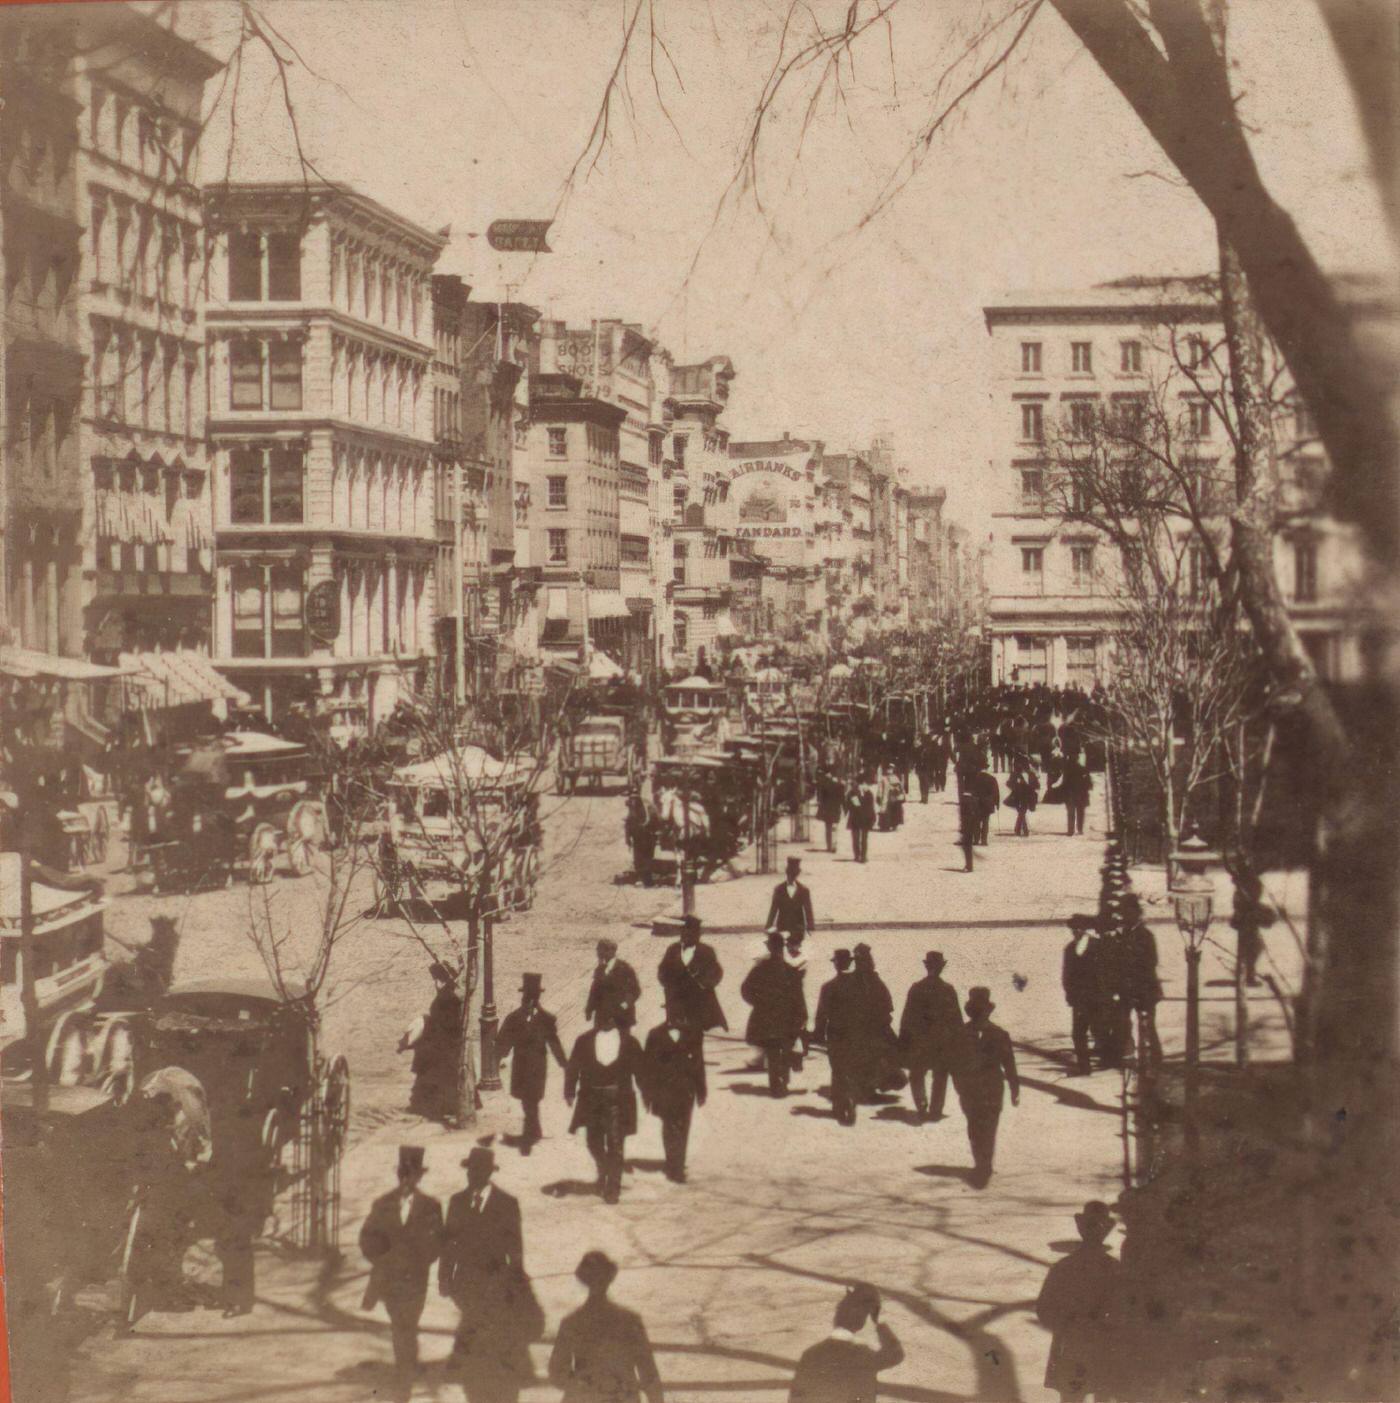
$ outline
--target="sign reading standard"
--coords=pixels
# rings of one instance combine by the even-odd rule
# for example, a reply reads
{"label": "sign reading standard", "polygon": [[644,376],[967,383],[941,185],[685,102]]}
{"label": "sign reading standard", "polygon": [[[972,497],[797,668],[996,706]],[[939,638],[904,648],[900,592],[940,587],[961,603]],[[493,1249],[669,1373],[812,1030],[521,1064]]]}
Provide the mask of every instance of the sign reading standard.
{"label": "sign reading standard", "polygon": [[536,220],[502,219],[491,223],[487,231],[487,238],[491,247],[497,251],[543,253],[551,252],[545,239],[553,220]]}

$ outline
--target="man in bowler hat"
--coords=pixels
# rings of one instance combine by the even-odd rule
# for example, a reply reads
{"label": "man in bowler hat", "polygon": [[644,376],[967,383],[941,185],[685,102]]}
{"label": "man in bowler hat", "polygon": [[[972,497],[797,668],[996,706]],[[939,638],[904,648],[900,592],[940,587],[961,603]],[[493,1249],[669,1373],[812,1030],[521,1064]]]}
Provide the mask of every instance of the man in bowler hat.
{"label": "man in bowler hat", "polygon": [[723,970],[714,948],[701,941],[701,921],[692,914],[683,918],[680,939],[668,946],[658,967],[658,977],[668,1015],[673,1014],[697,1041],[705,1031],[729,1027],[715,991],[723,978]]}
{"label": "man in bowler hat", "polygon": [[522,1155],[529,1155],[534,1144],[542,1138],[539,1108],[546,1090],[549,1056],[553,1056],[561,1069],[566,1061],[554,1016],[541,1007],[542,975],[528,972],[522,975],[521,1006],[507,1015],[497,1033],[497,1048],[500,1059],[511,1058],[510,1094],[523,1105],[524,1119],[520,1146]]}
{"label": "man in bowler hat", "polygon": [[767,954],[754,965],[741,986],[741,996],[751,1007],[745,1034],[746,1042],[762,1050],[771,1095],[779,1098],[787,1093],[795,1043],[806,1032],[807,1012],[802,970],[786,959],[784,936],[775,930],[767,935]]}
{"label": "man in bowler hat", "polygon": [[997,1132],[1005,1092],[1009,1089],[1012,1106],[1019,1104],[1019,1081],[1011,1039],[1005,1031],[990,1021],[995,1007],[987,987],[971,987],[965,1007],[968,1021],[962,1032],[957,1062],[952,1076],[965,1117],[974,1166],[968,1181],[975,1187],[985,1187],[992,1174]]}
{"label": "man in bowler hat", "polygon": [[831,1090],[833,1109],[838,1123],[852,1127],[856,1122],[861,1036],[864,1029],[862,992],[852,967],[852,953],[843,948],[835,951],[831,959],[837,973],[820,990],[811,1041],[826,1046],[831,1070]]}
{"label": "man in bowler hat", "polygon": [[602,1251],[592,1250],[585,1253],[574,1273],[589,1293],[585,1302],[561,1321],[548,1366],[549,1383],[563,1391],[560,1403],[641,1403],[664,1403],[662,1385],[642,1317],[610,1301],[608,1291],[617,1274],[617,1267]]}
{"label": "man in bowler hat", "polygon": [[1098,1401],[1114,1397],[1115,1342],[1110,1319],[1121,1290],[1122,1269],[1105,1244],[1115,1222],[1107,1205],[1100,1201],[1088,1201],[1074,1219],[1082,1244],[1050,1268],[1036,1303],[1037,1319],[1052,1332],[1044,1384],[1058,1392],[1063,1403],[1080,1403],[1091,1392]]}
{"label": "man in bowler hat", "polygon": [[461,1163],[466,1170],[466,1186],[449,1200],[438,1272],[438,1291],[457,1305],[461,1317],[447,1368],[460,1380],[469,1403],[516,1403],[521,1386],[532,1377],[528,1346],[544,1326],[524,1271],[521,1216],[518,1200],[492,1183],[496,1157],[490,1148],[475,1145]]}
{"label": "man in bowler hat", "polygon": [[911,1091],[919,1119],[941,1120],[963,1020],[956,989],[942,979],[946,961],[941,951],[929,951],[924,958],[925,976],[909,988],[900,1022],[899,1039],[906,1066],[909,1070]]}
{"label": "man in bowler hat", "polygon": [[[904,1359],[904,1350],[891,1328],[879,1321],[881,1302],[878,1290],[866,1282],[853,1282],[835,1308],[831,1335],[802,1352],[789,1392],[789,1403],[872,1403],[877,1398],[879,1372],[895,1367]],[[869,1324],[874,1324],[874,1343],[860,1339]]]}
{"label": "man in bowler hat", "polygon": [[425,1173],[424,1150],[420,1145],[399,1147],[396,1188],[375,1200],[359,1234],[359,1248],[371,1265],[361,1309],[369,1310],[382,1301],[390,1321],[395,1367],[395,1403],[407,1403],[418,1364],[418,1328],[426,1298],[430,1268],[440,1254],[443,1230],[441,1203],[417,1189]]}
{"label": "man in bowler hat", "polygon": [[596,945],[597,960],[585,1008],[585,1017],[596,1022],[604,1011],[611,1013],[616,1028],[629,1029],[636,1024],[636,1003],[640,996],[640,983],[633,967],[617,957],[618,947],[614,940],[603,938]]}

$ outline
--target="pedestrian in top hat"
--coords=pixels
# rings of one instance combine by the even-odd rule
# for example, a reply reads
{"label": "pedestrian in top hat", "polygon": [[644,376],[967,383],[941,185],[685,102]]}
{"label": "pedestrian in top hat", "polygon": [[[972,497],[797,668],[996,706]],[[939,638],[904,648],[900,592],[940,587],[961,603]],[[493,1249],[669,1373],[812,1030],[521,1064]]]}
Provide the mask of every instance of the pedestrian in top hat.
{"label": "pedestrian in top hat", "polygon": [[775,931],[767,935],[767,955],[750,969],[741,987],[741,997],[751,1008],[745,1034],[746,1042],[762,1050],[771,1095],[779,1098],[787,1093],[792,1063],[794,1042],[804,1034],[808,1022],[802,971],[787,960],[783,935]]}
{"label": "pedestrian in top hat", "polygon": [[1088,1075],[1090,1071],[1090,1036],[1102,1041],[1107,1035],[1104,954],[1096,916],[1073,913],[1067,923],[1072,934],[1062,955],[1062,985],[1065,999],[1071,1011],[1071,1037],[1076,1066],[1076,1075]]}
{"label": "pedestrian in top hat", "polygon": [[1090,1200],[1074,1218],[1082,1244],[1050,1268],[1037,1300],[1037,1317],[1052,1333],[1044,1384],[1058,1392],[1063,1403],[1081,1403],[1090,1393],[1100,1400],[1114,1397],[1115,1345],[1112,1317],[1121,1289],[1122,1267],[1105,1246],[1115,1221],[1106,1203]]}
{"label": "pedestrian in top hat", "polygon": [[668,1014],[674,1012],[680,1022],[697,1039],[706,1031],[728,1028],[716,991],[723,977],[723,969],[713,948],[701,941],[701,922],[694,914],[683,917],[680,939],[667,948],[658,967],[658,976]]}
{"label": "pedestrian in top hat", "polygon": [[[881,1302],[878,1290],[866,1282],[852,1282],[835,1308],[831,1335],[805,1350],[799,1360],[789,1393],[789,1403],[874,1403],[879,1389],[878,1374],[897,1365],[904,1359],[903,1347],[889,1326],[879,1321]],[[860,1339],[873,1324],[875,1339],[871,1341]]]}
{"label": "pedestrian in top hat", "polygon": [[460,1381],[469,1403],[515,1403],[522,1386],[533,1377],[528,1345],[543,1332],[543,1319],[524,1270],[521,1213],[517,1199],[491,1182],[496,1166],[493,1150],[476,1145],[461,1162],[466,1171],[466,1186],[449,1200],[438,1270],[438,1292],[455,1303],[461,1315],[447,1369]]}
{"label": "pedestrian in top hat", "polygon": [[1159,1065],[1164,1054],[1155,1024],[1155,1012],[1163,994],[1158,972],[1158,954],[1154,935],[1144,919],[1140,902],[1135,893],[1129,892],[1122,897],[1122,930],[1119,938],[1119,994],[1127,1015],[1137,1014],[1139,1054],[1144,1060]]}
{"label": "pedestrian in top hat", "polygon": [[767,931],[779,931],[786,935],[793,934],[805,936],[814,931],[815,921],[810,889],[799,880],[801,868],[800,858],[792,856],[786,859],[786,879],[774,887],[765,926]]}
{"label": "pedestrian in top hat", "polygon": [[442,961],[433,961],[428,969],[435,986],[435,995],[425,1016],[400,1037],[399,1052],[411,1050],[414,1081],[409,1103],[410,1112],[432,1119],[450,1122],[457,1116],[463,1039],[463,1004],[454,972]]}
{"label": "pedestrian in top hat", "polygon": [[521,1006],[508,1014],[501,1024],[497,1036],[497,1051],[502,1059],[511,1058],[510,1094],[522,1104],[524,1117],[520,1146],[522,1154],[529,1155],[534,1144],[543,1138],[539,1110],[547,1085],[548,1060],[551,1055],[562,1069],[566,1060],[558,1034],[555,1016],[541,1008],[542,976],[538,973],[523,973],[521,988]]}
{"label": "pedestrian in top hat", "polygon": [[430,1268],[440,1254],[444,1220],[440,1203],[417,1189],[425,1173],[424,1150],[420,1145],[399,1147],[396,1188],[375,1200],[359,1234],[359,1248],[371,1265],[361,1309],[371,1310],[382,1301],[390,1320],[395,1369],[395,1400],[400,1403],[409,1399],[418,1363],[418,1328],[426,1298]]}
{"label": "pedestrian in top hat", "polygon": [[673,1182],[684,1183],[686,1176],[686,1156],[691,1123],[695,1107],[705,1105],[707,1089],[702,1040],[685,1024],[683,1013],[674,1005],[668,1008],[665,1020],[650,1032],[644,1046],[640,1087],[645,1105],[661,1122],[666,1177]]}
{"label": "pedestrian in top hat", "polygon": [[560,1403],[642,1403],[664,1403],[663,1390],[643,1320],[635,1313],[617,1305],[608,1298],[608,1291],[617,1274],[617,1267],[602,1251],[591,1250],[582,1257],[574,1274],[588,1291],[587,1301],[561,1321],[548,1366],[549,1382],[563,1391]]}
{"label": "pedestrian in top hat", "polygon": [[[910,1074],[911,1091],[919,1119],[941,1120],[963,1020],[956,989],[941,977],[947,961],[941,951],[929,951],[923,960],[927,974],[909,988],[901,1018],[899,1033],[901,1050]],[[931,1075],[931,1100],[927,1083]]]}
{"label": "pedestrian in top hat", "polygon": [[974,1165],[970,1181],[975,1187],[985,1187],[992,1174],[998,1125],[1005,1091],[1009,1089],[1012,1106],[1019,1104],[1019,1080],[1010,1036],[990,1019],[995,1008],[988,987],[971,987],[965,1007],[968,1020],[963,1030],[953,1080],[965,1116]]}
{"label": "pedestrian in top hat", "polygon": [[847,826],[852,836],[853,859],[862,864],[868,861],[870,831],[875,827],[877,811],[875,790],[871,778],[865,777],[849,791],[846,801],[848,815]]}
{"label": "pedestrian in top hat", "polygon": [[842,815],[845,791],[840,779],[830,768],[824,766],[818,773],[816,781],[816,816],[823,825],[825,832],[826,851],[833,854],[836,850],[835,828]]}
{"label": "pedestrian in top hat", "polygon": [[835,951],[831,959],[836,972],[821,988],[812,1031],[812,1041],[826,1046],[831,1070],[831,1093],[834,1113],[839,1124],[850,1126],[855,1125],[861,1038],[863,1029],[861,990],[853,970],[851,951],[843,948]]}
{"label": "pedestrian in top hat", "polygon": [[959,776],[958,804],[959,812],[959,828],[958,845],[963,852],[965,864],[964,872],[973,872],[974,849],[980,832],[982,817],[981,801],[975,791],[961,782],[963,777]]}
{"label": "pedestrian in top hat", "polygon": [[587,1146],[596,1166],[599,1189],[606,1203],[618,1203],[625,1160],[625,1139],[637,1130],[636,1080],[641,1070],[642,1049],[627,1029],[618,1026],[615,1012],[605,1007],[597,1015],[594,1029],[577,1038],[565,1069],[564,1097],[574,1108],[569,1132],[584,1129]]}
{"label": "pedestrian in top hat", "polygon": [[1011,773],[1005,802],[1017,815],[1013,832],[1015,836],[1029,836],[1028,813],[1036,808],[1039,795],[1039,782],[1034,770],[1023,757],[1015,757],[1012,762]]}
{"label": "pedestrian in top hat", "polygon": [[597,1022],[604,1011],[611,1014],[617,1027],[629,1029],[636,1023],[636,1003],[640,996],[640,984],[633,966],[617,957],[618,947],[615,941],[605,938],[598,941],[596,947],[597,959],[585,1008],[585,1018]]}

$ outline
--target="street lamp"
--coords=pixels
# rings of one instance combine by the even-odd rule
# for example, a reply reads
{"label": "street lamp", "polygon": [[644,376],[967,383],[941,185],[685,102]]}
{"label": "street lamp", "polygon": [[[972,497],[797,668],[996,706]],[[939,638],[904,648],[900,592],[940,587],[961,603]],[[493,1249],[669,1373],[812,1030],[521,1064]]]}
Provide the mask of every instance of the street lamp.
{"label": "street lamp", "polygon": [[1194,832],[1190,832],[1168,859],[1176,871],[1169,884],[1177,927],[1184,941],[1187,966],[1187,1007],[1184,1123],[1188,1152],[1194,1155],[1200,1145],[1197,1113],[1199,1050],[1199,971],[1204,941],[1212,919],[1214,887],[1207,870],[1220,859]]}

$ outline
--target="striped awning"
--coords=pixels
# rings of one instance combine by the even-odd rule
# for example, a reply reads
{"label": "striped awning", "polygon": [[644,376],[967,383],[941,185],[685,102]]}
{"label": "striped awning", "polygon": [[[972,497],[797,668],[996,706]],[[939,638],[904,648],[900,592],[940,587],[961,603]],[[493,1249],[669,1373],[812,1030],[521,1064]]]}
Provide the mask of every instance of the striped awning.
{"label": "striped awning", "polygon": [[128,682],[129,695],[136,706],[142,709],[160,709],[202,702],[232,701],[238,704],[247,704],[249,697],[219,673],[206,656],[187,650],[122,654],[119,661],[133,672]]}

